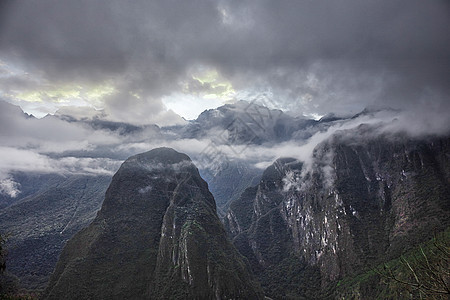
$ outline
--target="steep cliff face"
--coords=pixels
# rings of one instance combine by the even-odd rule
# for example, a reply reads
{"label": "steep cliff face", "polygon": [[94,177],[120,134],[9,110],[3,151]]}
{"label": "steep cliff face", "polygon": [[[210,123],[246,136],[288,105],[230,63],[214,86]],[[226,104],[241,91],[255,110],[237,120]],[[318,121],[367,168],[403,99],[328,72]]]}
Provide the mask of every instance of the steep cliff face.
{"label": "steep cliff face", "polygon": [[254,283],[242,258],[228,240],[216,213],[214,200],[206,185],[188,156],[167,148],[159,148],[130,158],[124,163],[114,177],[108,189],[101,209],[92,224],[72,238],[65,247],[44,296],[45,299],[164,299],[176,297],[205,299],[244,298],[260,298],[261,294],[258,285]]}
{"label": "steep cliff face", "polygon": [[[266,170],[259,185],[246,190],[240,198],[231,204],[225,222],[237,248],[248,258],[269,296],[277,297],[289,291],[289,282],[285,262],[287,258],[306,268],[320,280],[322,288],[337,280],[392,257],[398,256],[402,251],[431,237],[434,230],[441,231],[450,225],[450,138],[411,139],[382,135],[375,135],[370,128],[361,127],[356,131],[340,133],[316,148],[312,163],[305,166],[292,159],[279,160]],[[268,270],[286,270],[273,275],[272,280],[264,280]],[[285,290],[276,290],[271,284],[278,280]]]}

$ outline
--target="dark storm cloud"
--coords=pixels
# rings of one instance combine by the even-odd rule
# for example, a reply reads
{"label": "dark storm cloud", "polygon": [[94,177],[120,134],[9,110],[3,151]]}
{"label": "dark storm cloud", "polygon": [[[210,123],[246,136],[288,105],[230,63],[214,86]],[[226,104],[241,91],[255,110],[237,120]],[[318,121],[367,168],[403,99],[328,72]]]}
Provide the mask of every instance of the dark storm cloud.
{"label": "dark storm cloud", "polygon": [[[422,103],[430,89],[448,97],[450,72],[450,17],[449,2],[437,1],[268,1],[254,7],[249,0],[251,17],[255,26],[248,34],[249,39],[238,48],[248,56],[247,60],[264,76],[269,76],[271,83],[288,93],[289,99],[306,92],[311,95],[314,103],[319,105],[319,111],[338,110],[341,103],[350,106],[360,103],[364,105],[376,102],[401,107]],[[305,86],[308,74],[316,76],[317,87]],[[444,100],[436,98],[442,105],[446,104]]]}
{"label": "dark storm cloud", "polygon": [[211,21],[208,17],[215,12],[206,1],[192,1],[187,5],[186,1],[161,1],[157,2],[143,1],[124,2],[120,1],[71,1],[33,0],[31,1],[18,1],[6,7],[9,11],[4,22],[5,26],[0,30],[1,49],[18,59],[27,59],[45,72],[53,80],[77,77],[95,79],[99,77],[127,74],[127,79],[138,84],[139,89],[145,89],[142,80],[154,89],[158,89],[158,83],[169,83],[180,69],[182,53],[186,49],[185,42],[195,38]]}
{"label": "dark storm cloud", "polygon": [[239,89],[271,89],[280,105],[297,111],[320,112],[357,110],[370,104],[387,104],[395,107],[432,106],[448,112],[450,66],[450,5],[448,1],[425,1],[415,0],[381,1],[340,0],[334,1],[207,1],[82,1],[30,0],[10,2],[1,7],[0,51],[12,61],[21,62],[43,73],[48,80],[65,81],[75,80],[100,81],[111,78],[121,83],[121,89],[143,93],[157,103],[160,96],[181,89],[180,82],[185,80],[191,66],[198,64],[215,67]]}

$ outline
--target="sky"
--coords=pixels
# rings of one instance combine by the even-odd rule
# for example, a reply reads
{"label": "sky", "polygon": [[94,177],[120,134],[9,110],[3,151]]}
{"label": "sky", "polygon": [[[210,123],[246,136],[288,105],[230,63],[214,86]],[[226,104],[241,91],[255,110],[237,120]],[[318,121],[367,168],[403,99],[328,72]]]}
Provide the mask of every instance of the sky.
{"label": "sky", "polygon": [[[384,121],[383,131],[404,131],[414,135],[450,133],[450,2],[446,0],[297,0],[293,1],[253,0],[151,0],[1,0],[0,8],[0,194],[20,195],[20,183],[15,182],[13,174],[18,171],[70,174],[113,174],[128,156],[162,146],[172,147],[195,158],[209,148],[214,137],[191,139],[163,136],[151,126],[185,125],[187,120],[195,119],[202,111],[241,100],[263,104],[271,108],[280,109],[291,115],[318,118],[329,113],[348,116],[356,114],[366,108],[392,108],[397,109],[339,123],[315,134],[307,141],[255,146],[240,152],[240,159],[250,160],[263,169],[277,157],[292,156],[310,163],[313,149],[337,131],[356,128],[361,124],[377,124]],[[145,127],[140,131],[128,135],[88,126],[84,123],[66,122],[57,116],[68,115],[80,120],[96,117],[108,121],[124,122]],[[225,145],[217,145],[226,156],[233,158],[239,146],[233,150]],[[22,111],[40,118],[28,118]],[[402,115],[391,114],[402,110]]]}
{"label": "sky", "polygon": [[193,119],[204,110],[240,100],[264,99],[272,106],[299,115],[319,116],[328,113],[355,113],[368,106],[383,106],[420,111],[449,112],[450,44],[450,2],[445,0],[382,0],[291,1],[203,0],[188,1],[52,0],[3,0],[0,5],[0,99],[18,105],[25,111],[39,117],[63,108],[67,112],[101,110],[111,120],[142,124],[182,124],[184,119]]}

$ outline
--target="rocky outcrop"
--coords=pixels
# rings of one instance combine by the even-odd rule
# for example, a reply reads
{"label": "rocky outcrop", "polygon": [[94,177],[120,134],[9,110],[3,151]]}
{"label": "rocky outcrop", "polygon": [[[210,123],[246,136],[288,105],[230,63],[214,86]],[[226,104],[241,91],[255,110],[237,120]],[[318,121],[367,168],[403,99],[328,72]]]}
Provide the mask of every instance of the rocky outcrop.
{"label": "rocky outcrop", "polygon": [[222,225],[217,217],[214,199],[200,175],[188,156],[167,148],[160,148],[134,156],[125,161],[113,178],[107,191],[103,205],[93,223],[70,240],[64,249],[43,299],[162,299],[179,298],[202,299],[257,299],[262,297],[259,286],[254,281],[244,260],[228,240]]}
{"label": "rocky outcrop", "polygon": [[[317,278],[319,283],[313,289],[323,289],[338,280],[393,257],[397,257],[403,251],[432,237],[434,230],[441,231],[450,226],[450,138],[409,139],[404,137],[375,134],[374,129],[363,126],[356,130],[339,133],[316,148],[312,163],[304,165],[293,159],[282,159],[277,161],[265,171],[260,183],[244,192],[240,198],[231,204],[225,222],[237,248],[249,259],[268,296],[279,298],[293,293],[296,297],[303,296],[310,286],[304,282],[312,277]],[[289,273],[293,265],[285,261],[295,262],[297,268],[310,275],[295,279],[298,285],[306,285],[306,290],[299,289],[293,292]]]}

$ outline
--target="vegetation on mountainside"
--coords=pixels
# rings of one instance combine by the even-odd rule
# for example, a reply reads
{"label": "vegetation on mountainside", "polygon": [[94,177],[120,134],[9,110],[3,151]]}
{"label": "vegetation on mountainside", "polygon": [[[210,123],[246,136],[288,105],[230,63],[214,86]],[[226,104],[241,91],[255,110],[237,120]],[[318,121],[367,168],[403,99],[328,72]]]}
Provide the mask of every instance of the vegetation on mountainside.
{"label": "vegetation on mountainside", "polygon": [[207,183],[202,179],[189,157],[168,148],[160,148],[131,157],[125,161],[114,176],[108,189],[101,209],[92,223],[67,242],[48,286],[43,295],[43,299],[216,299],[263,299],[263,294],[260,287],[254,280],[245,261],[226,237],[226,233],[216,213],[214,198],[208,189]]}
{"label": "vegetation on mountainside", "polygon": [[372,269],[358,275],[345,278],[337,283],[336,290],[336,297],[340,299],[345,299],[354,297],[358,298],[395,299],[448,299],[450,292],[450,228],[444,232],[437,235],[431,240],[405,253],[401,256],[397,258],[381,264]]}
{"label": "vegetation on mountainside", "polygon": [[420,297],[420,299],[447,299],[450,295],[450,232],[444,232],[439,239],[435,236],[431,242],[424,246],[421,245],[406,256],[402,256],[397,260],[396,265],[392,265],[384,264],[382,269],[374,270],[382,277],[384,282],[396,282],[401,284],[404,290],[410,291],[410,293]]}
{"label": "vegetation on mountainside", "polygon": [[38,299],[33,295],[23,294],[19,294],[17,288],[17,279],[6,272],[6,251],[4,245],[6,241],[1,234],[0,236],[0,300],[29,300]]}
{"label": "vegetation on mountainside", "polygon": [[263,287],[266,296],[275,299],[317,299],[322,297],[321,284],[321,277],[319,268],[315,266],[310,266],[297,256],[291,256],[276,264],[268,267],[257,275]]}
{"label": "vegetation on mountainside", "polygon": [[[294,296],[298,298],[333,298],[340,295],[346,299],[390,299],[405,298],[401,283],[391,279],[388,285],[384,284],[380,275],[369,269],[388,261],[401,263],[400,255],[431,239],[430,229],[434,228],[438,233],[449,227],[450,196],[448,157],[444,155],[449,149],[448,139],[425,141],[405,140],[401,138],[394,140],[388,137],[366,138],[365,143],[349,142],[348,138],[355,135],[355,131],[349,131],[316,148],[311,176],[302,177],[301,186],[294,175],[301,174],[301,167],[295,168],[282,162],[274,164],[265,171],[259,184],[246,190],[239,199],[231,203],[225,223],[236,247],[249,261],[252,268],[267,296],[276,299],[284,299]],[[302,276],[298,272],[307,272],[301,264],[301,258],[308,265],[318,268],[317,285],[310,289],[317,294],[303,294],[304,290],[295,288],[304,283],[300,279],[308,279],[315,275]],[[284,262],[284,258],[297,257],[298,266]],[[372,136],[362,129],[361,136]],[[330,168],[323,167],[327,160]],[[305,286],[313,286],[305,281]],[[291,272],[291,268],[299,271]]]}
{"label": "vegetation on mountainside", "polygon": [[3,248],[4,240],[2,236],[0,234],[0,274],[1,274],[5,271],[6,267],[5,258],[5,253]]}

